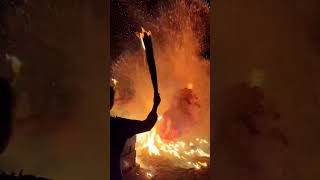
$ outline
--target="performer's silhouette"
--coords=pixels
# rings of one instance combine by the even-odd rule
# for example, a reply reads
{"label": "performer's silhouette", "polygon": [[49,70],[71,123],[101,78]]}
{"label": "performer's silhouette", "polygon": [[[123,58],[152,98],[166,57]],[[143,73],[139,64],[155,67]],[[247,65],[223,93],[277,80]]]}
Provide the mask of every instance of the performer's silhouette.
{"label": "performer's silhouette", "polygon": [[[121,170],[120,165],[120,157],[126,142],[128,138],[132,137],[137,134],[145,132],[151,130],[155,124],[157,120],[157,108],[160,102],[160,98],[159,94],[155,94],[154,99],[154,104],[152,110],[144,121],[135,120],[131,120],[119,117],[110,117],[110,126],[111,136],[110,140],[111,146],[111,150],[110,154],[111,160],[111,180],[121,180],[122,178]],[[112,87],[110,87],[110,96],[111,102],[110,107],[112,107],[114,100],[114,91]]]}
{"label": "performer's silhouette", "polygon": [[[135,120],[131,120],[123,118],[117,117],[110,117],[111,141],[111,154],[110,152],[111,160],[111,180],[121,180],[122,178],[120,158],[125,145],[127,139],[137,134],[151,130],[157,121],[158,116],[157,113],[157,109],[159,105],[161,100],[158,92],[156,68],[153,55],[153,51],[151,39],[151,35],[144,32],[141,35],[141,40],[143,40],[150,73],[154,89],[154,102],[153,107],[146,119],[143,121]],[[114,97],[115,91],[111,86],[110,89],[110,111],[113,106],[114,102]]]}

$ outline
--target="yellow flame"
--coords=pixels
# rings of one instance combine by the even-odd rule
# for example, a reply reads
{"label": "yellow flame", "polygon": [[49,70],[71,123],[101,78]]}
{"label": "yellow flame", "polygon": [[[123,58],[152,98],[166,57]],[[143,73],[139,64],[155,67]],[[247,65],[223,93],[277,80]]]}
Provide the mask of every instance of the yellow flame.
{"label": "yellow flame", "polygon": [[[137,153],[141,155],[141,154],[145,157],[149,155],[150,157],[155,156],[167,157],[177,162],[181,163],[184,167],[193,168],[197,170],[204,168],[208,166],[207,162],[201,162],[196,159],[201,158],[199,157],[206,158],[210,158],[210,154],[199,147],[202,146],[209,147],[208,141],[204,139],[199,138],[195,138],[195,142],[183,142],[185,141],[164,142],[161,138],[159,134],[157,134],[157,125],[149,132],[143,133],[137,135],[137,143],[136,147]],[[137,158],[137,163],[142,163],[140,159]],[[160,120],[164,117],[160,116],[157,118]]]}
{"label": "yellow flame", "polygon": [[207,167],[208,166],[206,162],[198,162],[198,164],[204,167]]}
{"label": "yellow flame", "polygon": [[202,167],[198,164],[197,163],[193,163],[193,166],[198,170]]}
{"label": "yellow flame", "polygon": [[202,144],[202,143],[207,144],[208,144],[208,141],[207,141],[203,139],[201,139],[199,143]]}
{"label": "yellow flame", "polygon": [[155,140],[156,133],[156,129],[154,129],[149,133],[145,133],[145,137],[144,137],[140,135],[140,137],[138,134],[138,140],[142,141],[146,141],[145,142],[142,147],[142,149],[147,148],[149,153],[149,155],[155,155],[159,156],[160,154],[159,149],[156,147],[154,142]]}

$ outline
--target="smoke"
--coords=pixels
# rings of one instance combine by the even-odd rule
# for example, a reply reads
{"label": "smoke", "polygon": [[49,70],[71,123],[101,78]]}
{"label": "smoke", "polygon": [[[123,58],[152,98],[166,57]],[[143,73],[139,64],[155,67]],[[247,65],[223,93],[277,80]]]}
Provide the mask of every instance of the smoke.
{"label": "smoke", "polygon": [[[197,135],[205,137],[209,139],[210,129],[210,61],[201,55],[205,49],[204,39],[208,37],[209,17],[209,7],[207,3],[197,0],[189,1],[179,0],[172,2],[167,2],[162,4],[158,4],[156,8],[152,9],[144,9],[145,4],[140,4],[128,7],[127,11],[130,16],[134,17],[136,23],[151,31],[158,77],[159,91],[162,100],[158,112],[159,115],[163,114],[169,107],[175,93],[182,88],[187,88],[190,83],[193,85],[193,91],[199,99],[200,109],[200,122],[194,126],[191,136]],[[131,38],[129,44],[135,44],[130,47],[125,48],[112,66],[112,77],[118,80],[116,102],[112,113],[129,118],[136,119],[144,119],[151,109],[153,102],[153,89],[147,65],[144,59],[144,52],[138,39]],[[137,27],[136,31],[141,30]]]}

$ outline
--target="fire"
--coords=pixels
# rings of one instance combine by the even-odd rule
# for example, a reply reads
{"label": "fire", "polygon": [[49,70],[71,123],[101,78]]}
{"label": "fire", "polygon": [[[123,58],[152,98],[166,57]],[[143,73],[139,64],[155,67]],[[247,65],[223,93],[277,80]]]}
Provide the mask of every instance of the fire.
{"label": "fire", "polygon": [[[159,122],[163,121],[163,116],[159,114],[158,118],[158,122],[152,130],[148,132],[142,133],[137,135],[137,139],[136,146],[137,155],[136,159],[137,163],[147,168],[150,165],[143,165],[146,164],[150,164],[147,162],[142,162],[147,159],[151,160],[156,157],[171,160],[175,166],[186,168],[193,168],[197,170],[208,167],[208,163],[210,158],[210,154],[209,149],[210,149],[210,145],[207,140],[198,137],[188,141],[178,140],[163,140],[158,133]],[[145,177],[152,178],[153,176],[152,172],[147,172]],[[117,84],[119,80],[112,79],[113,84]],[[199,161],[200,158],[203,161]]]}
{"label": "fire", "polygon": [[[155,145],[155,142],[156,132],[154,128],[151,132],[146,134],[146,137],[142,137],[147,140],[143,141],[145,142],[145,144],[143,144],[142,148],[148,148],[149,154],[150,155],[160,155],[160,151],[159,150]],[[144,142],[142,141],[144,140],[141,141],[140,137],[138,141]]]}
{"label": "fire", "polygon": [[[175,0],[170,2],[169,5],[159,9],[159,17],[145,15],[143,11],[139,11],[141,8],[130,7],[129,13],[137,20],[137,23],[142,25],[152,32],[152,37],[153,47],[157,69],[159,92],[162,100],[158,110],[158,121],[151,131],[137,135],[136,146],[136,161],[142,169],[147,169],[147,172],[140,173],[146,177],[152,179],[157,179],[159,174],[163,171],[163,167],[173,167],[198,170],[205,170],[210,167],[210,145],[208,137],[210,130],[210,61],[201,55],[205,47],[203,43],[207,33],[206,29],[208,25],[207,21],[209,17],[209,7],[204,0]],[[130,46],[123,46],[123,52],[112,65],[112,76],[119,81],[117,92],[120,99],[126,99],[120,103],[115,102],[113,109],[113,114],[131,119],[144,119],[152,107],[153,89],[150,79],[150,75],[146,67],[144,53],[136,48],[130,48]],[[133,42],[145,48],[142,39],[144,34],[138,33],[139,42]],[[134,37],[131,41],[138,41]],[[147,31],[142,28],[142,32]],[[197,99],[193,98],[195,94]]]}
{"label": "fire", "polygon": [[[166,142],[168,141],[163,141],[157,132],[157,125],[150,132],[142,133],[137,135],[136,151],[138,156],[142,156],[146,159],[151,159],[155,157],[160,157],[169,159],[177,166],[185,168],[194,168],[197,170],[208,167],[208,161],[210,157],[210,153],[200,148],[200,146],[204,147],[209,150],[209,145],[207,140],[199,138],[194,138],[195,142],[175,141]],[[143,163],[141,159],[137,158],[138,163]],[[159,116],[158,120],[162,120],[162,116]],[[201,158],[206,161],[197,161]]]}

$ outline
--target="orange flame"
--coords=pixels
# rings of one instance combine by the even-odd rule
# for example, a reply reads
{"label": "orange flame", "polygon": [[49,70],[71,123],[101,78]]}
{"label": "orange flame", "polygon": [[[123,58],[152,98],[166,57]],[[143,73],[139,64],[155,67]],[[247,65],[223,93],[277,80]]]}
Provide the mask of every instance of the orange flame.
{"label": "orange flame", "polygon": [[[179,161],[179,166],[190,168],[194,168],[198,170],[202,168],[206,168],[208,166],[207,162],[196,161],[199,158],[210,158],[210,154],[199,147],[195,145],[204,145],[209,147],[208,141],[204,139],[199,138],[195,138],[195,142],[175,141],[177,142],[164,142],[157,133],[157,125],[149,132],[143,133],[137,135],[136,151],[138,155],[148,156],[150,157],[157,156],[161,156],[170,158],[175,161]],[[141,163],[141,159],[137,159],[138,163]],[[160,121],[163,116],[159,116]]]}

